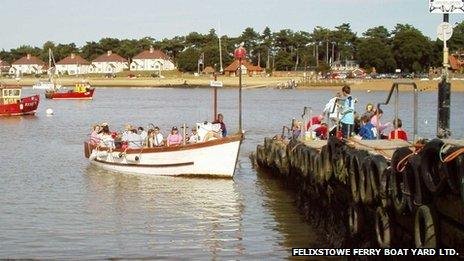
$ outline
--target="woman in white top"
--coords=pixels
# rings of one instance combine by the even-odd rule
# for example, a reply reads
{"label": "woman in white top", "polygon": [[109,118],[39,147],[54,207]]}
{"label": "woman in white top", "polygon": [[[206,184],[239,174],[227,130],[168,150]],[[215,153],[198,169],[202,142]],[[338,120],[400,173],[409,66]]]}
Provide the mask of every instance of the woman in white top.
{"label": "woman in white top", "polygon": [[116,147],[115,146],[114,140],[112,136],[108,126],[104,126],[103,125],[102,130],[99,135],[100,135],[100,146],[112,149]]}

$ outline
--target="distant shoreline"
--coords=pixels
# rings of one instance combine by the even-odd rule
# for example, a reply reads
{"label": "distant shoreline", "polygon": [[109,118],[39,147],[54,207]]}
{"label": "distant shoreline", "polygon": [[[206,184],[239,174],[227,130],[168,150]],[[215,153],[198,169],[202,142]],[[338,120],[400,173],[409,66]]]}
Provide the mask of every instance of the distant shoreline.
{"label": "distant shoreline", "polygon": [[[161,78],[143,78],[131,79],[123,77],[118,77],[109,79],[103,78],[85,78],[93,87],[122,88],[209,88],[210,82],[214,78],[205,76],[199,77],[174,77],[159,79]],[[243,89],[277,88],[292,80],[298,81],[301,77],[251,77],[245,76],[243,79]],[[381,79],[379,80],[350,80],[346,82],[355,91],[389,91],[394,81],[391,79]],[[336,91],[345,83],[340,81],[333,81],[333,86],[331,82],[326,80],[319,85],[313,82],[310,86],[298,86],[297,89],[302,90],[325,90]],[[438,80],[429,80],[425,81],[417,79],[413,80],[417,84],[419,91],[437,91]],[[0,78],[0,82],[7,84],[18,84],[25,87],[31,86],[40,79],[34,78],[23,78],[19,80],[7,78]],[[230,77],[222,76],[217,79],[223,82],[225,88],[238,88],[238,77]],[[451,80],[452,92],[464,92],[464,80]],[[56,80],[63,86],[72,86],[81,79],[73,77],[66,77]],[[409,87],[401,88],[402,91],[409,91]],[[412,80],[404,80],[410,82]]]}

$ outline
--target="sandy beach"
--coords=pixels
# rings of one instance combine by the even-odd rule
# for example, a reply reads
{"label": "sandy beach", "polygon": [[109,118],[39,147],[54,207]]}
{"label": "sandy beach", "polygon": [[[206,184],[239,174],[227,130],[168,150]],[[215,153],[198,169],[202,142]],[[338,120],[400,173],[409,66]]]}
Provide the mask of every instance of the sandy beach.
{"label": "sandy beach", "polygon": [[[213,76],[201,76],[195,77],[191,75],[183,75],[179,77],[153,78],[147,77],[143,77],[132,79],[125,77],[108,78],[100,77],[89,77],[85,78],[93,87],[208,87]],[[353,90],[360,90],[383,91],[390,90],[394,81],[414,81],[421,91],[433,91],[437,89],[438,84],[438,80],[421,80],[417,79],[413,80],[406,79],[404,80],[381,79],[377,80],[348,80],[345,82],[338,80],[326,80],[311,84],[311,86],[299,86],[298,89],[324,89],[331,90],[336,89],[345,83],[349,84]],[[262,88],[274,88],[281,86],[294,79],[298,84],[300,77],[253,77],[245,76],[243,79],[243,86],[245,89]],[[32,86],[39,78],[24,77],[20,79],[0,78],[0,81],[6,84],[18,84],[25,87]],[[238,77],[219,76],[218,81],[223,81],[224,87],[229,88],[238,87]],[[464,92],[464,80],[451,80],[452,92]],[[57,82],[64,86],[71,86],[77,81],[82,78],[70,77],[58,78]],[[402,87],[403,90],[408,90],[410,87]]]}

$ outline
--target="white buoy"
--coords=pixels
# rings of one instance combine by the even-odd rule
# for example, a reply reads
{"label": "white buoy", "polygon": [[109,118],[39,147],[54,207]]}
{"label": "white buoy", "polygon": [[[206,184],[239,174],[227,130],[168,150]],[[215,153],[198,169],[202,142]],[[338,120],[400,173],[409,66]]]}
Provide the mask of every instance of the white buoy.
{"label": "white buoy", "polygon": [[369,89],[368,88],[367,93],[370,93],[372,91]]}
{"label": "white buoy", "polygon": [[46,111],[46,114],[50,116],[54,114],[54,111],[50,108],[49,107]]}

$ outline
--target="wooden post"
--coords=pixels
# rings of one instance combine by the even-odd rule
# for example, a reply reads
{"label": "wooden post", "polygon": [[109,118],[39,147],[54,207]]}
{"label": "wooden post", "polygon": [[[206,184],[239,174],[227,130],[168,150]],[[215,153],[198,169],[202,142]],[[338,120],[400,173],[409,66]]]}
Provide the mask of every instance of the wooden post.
{"label": "wooden post", "polygon": [[242,132],[242,58],[239,58],[239,131]]}
{"label": "wooden post", "polygon": [[[216,119],[217,115],[217,87],[213,87],[213,123]],[[214,73],[214,81],[217,81],[217,75],[218,74]]]}

